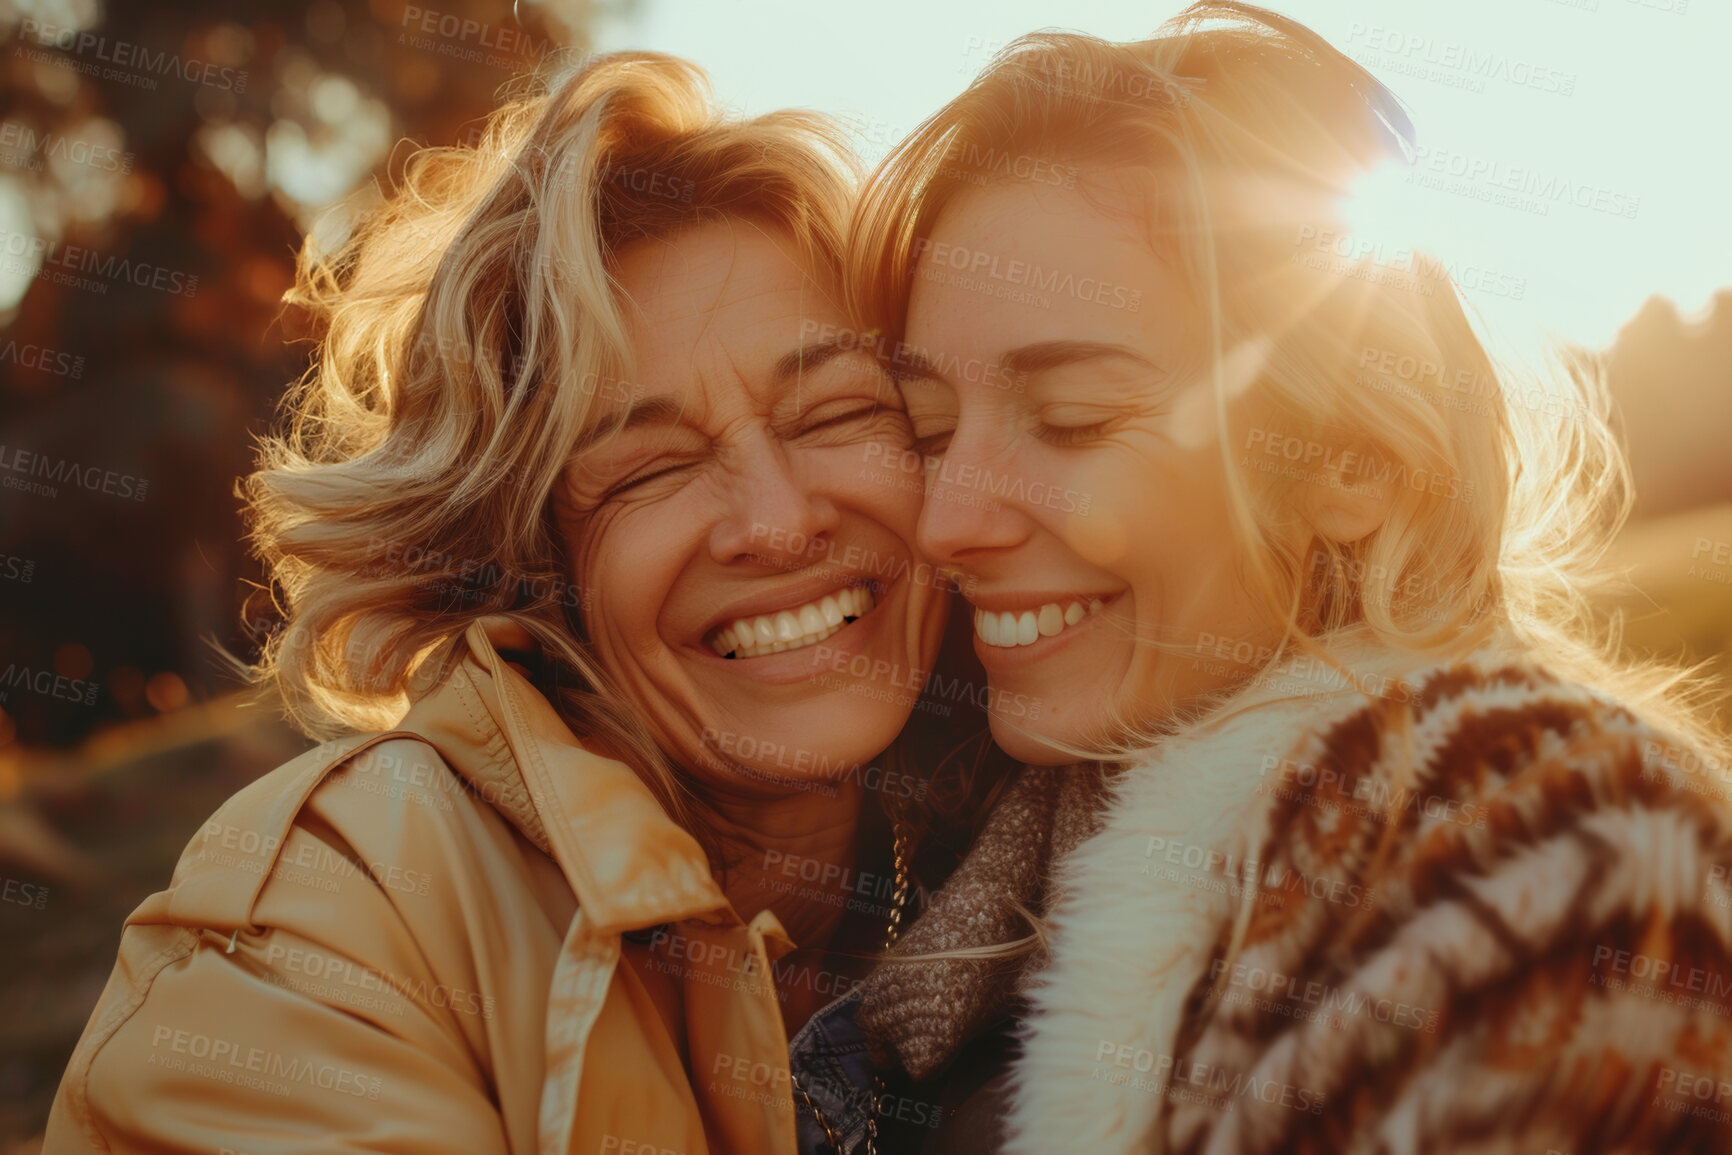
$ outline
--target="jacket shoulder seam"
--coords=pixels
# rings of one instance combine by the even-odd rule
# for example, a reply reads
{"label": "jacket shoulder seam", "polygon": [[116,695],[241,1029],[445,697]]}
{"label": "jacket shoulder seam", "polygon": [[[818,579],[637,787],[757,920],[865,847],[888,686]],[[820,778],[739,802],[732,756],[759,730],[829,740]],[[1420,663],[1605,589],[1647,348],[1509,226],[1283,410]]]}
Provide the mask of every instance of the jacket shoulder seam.
{"label": "jacket shoulder seam", "polygon": [[66,1077],[71,1092],[69,1105],[85,1134],[97,1149],[106,1152],[112,1150],[97,1127],[88,1105],[88,1077],[95,1058],[119,1030],[142,1006],[161,971],[174,962],[190,956],[196,949],[203,932],[189,927],[173,927],[177,940],[162,949],[141,968],[140,977],[131,984],[127,998],[107,1011],[91,1028],[89,1035],[80,1044],[69,1066]]}
{"label": "jacket shoulder seam", "polygon": [[[263,848],[256,858],[259,869],[241,885],[232,889],[223,883],[234,883],[232,866],[203,866],[182,876],[179,866],[169,893],[169,921],[183,925],[228,930],[252,927],[251,914],[280,854],[282,840],[311,799],[334,772],[368,749],[400,737],[426,742],[412,732],[393,730],[342,740],[351,744],[348,749],[332,750],[325,759],[310,761],[284,782],[280,795],[260,801],[256,832]],[[212,821],[236,817],[244,811],[231,810],[239,794],[218,810]],[[303,759],[327,747],[311,750]],[[264,841],[267,836],[275,841],[267,845]]]}

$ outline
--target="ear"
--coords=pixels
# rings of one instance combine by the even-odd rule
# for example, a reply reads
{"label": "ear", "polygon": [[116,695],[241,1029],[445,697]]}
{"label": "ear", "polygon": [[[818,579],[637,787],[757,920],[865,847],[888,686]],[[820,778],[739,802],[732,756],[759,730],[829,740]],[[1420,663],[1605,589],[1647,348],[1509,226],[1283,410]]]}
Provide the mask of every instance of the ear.
{"label": "ear", "polygon": [[[1352,544],[1371,534],[1383,524],[1393,506],[1395,491],[1393,485],[1366,480],[1349,469],[1338,467],[1316,471],[1311,479],[1298,485],[1295,500],[1298,511],[1317,535],[1340,545]],[[1352,460],[1354,455],[1344,455],[1346,460]]]}

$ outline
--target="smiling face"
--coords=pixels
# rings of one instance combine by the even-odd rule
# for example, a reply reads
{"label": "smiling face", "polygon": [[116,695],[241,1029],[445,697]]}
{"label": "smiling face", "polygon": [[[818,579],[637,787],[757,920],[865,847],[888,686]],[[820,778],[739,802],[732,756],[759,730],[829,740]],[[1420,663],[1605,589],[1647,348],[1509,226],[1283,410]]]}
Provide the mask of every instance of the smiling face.
{"label": "smiling face", "polygon": [[838,775],[873,758],[892,742],[910,715],[915,691],[884,694],[885,671],[899,671],[905,683],[930,666],[943,626],[946,599],[931,584],[914,581],[912,539],[920,507],[920,493],[859,483],[863,460],[905,450],[911,434],[899,395],[869,356],[819,339],[845,329],[827,291],[804,272],[787,240],[743,221],[725,221],[626,247],[616,267],[636,365],[634,382],[597,382],[607,432],[577,451],[555,508],[579,587],[598,592],[585,611],[585,627],[599,662],[648,722],[663,748],[709,789],[748,797]]}
{"label": "smiling face", "polygon": [[1039,709],[1014,718],[994,710],[993,736],[1014,757],[1041,764],[1067,760],[1062,745],[1094,747],[1117,736],[1115,720],[1146,727],[1254,670],[1217,659],[1220,643],[1255,650],[1276,644],[1281,627],[1248,592],[1228,501],[1201,310],[1181,277],[1156,253],[1136,221],[1135,201],[1105,173],[1093,194],[1021,183],[966,190],[946,205],[919,257],[905,336],[917,367],[903,387],[920,446],[932,459],[918,542],[933,560],[961,571],[976,622],[975,645],[992,683],[993,702],[1038,700]]}

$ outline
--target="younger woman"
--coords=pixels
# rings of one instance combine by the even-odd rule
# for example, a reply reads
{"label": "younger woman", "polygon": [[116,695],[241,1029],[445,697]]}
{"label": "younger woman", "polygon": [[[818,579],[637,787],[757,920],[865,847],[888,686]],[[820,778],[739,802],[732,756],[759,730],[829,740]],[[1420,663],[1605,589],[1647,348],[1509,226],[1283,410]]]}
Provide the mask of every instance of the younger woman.
{"label": "younger woman", "polygon": [[[1050,34],[1021,40],[893,154],[873,180],[859,217],[858,280],[866,311],[885,328],[928,470],[919,544],[964,577],[994,701],[1038,700],[1038,714],[993,719],[998,742],[1032,763],[1108,757],[1115,772],[1030,770],[961,868],[867,989],[862,1017],[880,1052],[923,1076],[945,1068],[969,1038],[1026,1009],[1013,1076],[983,1079],[971,1115],[1008,1114],[1006,1151],[1479,1152],[1722,1150],[1732,1143],[1732,831],[1717,755],[1665,672],[1631,668],[1590,643],[1582,591],[1595,546],[1618,521],[1622,460],[1594,403],[1565,423],[1515,404],[1467,321],[1446,267],[1397,232],[1353,232],[1352,195],[1409,153],[1411,126],[1383,86],[1303,27],[1246,4],[1201,3],[1141,44]],[[1021,910],[1044,907],[1039,951]],[[1057,868],[1028,868],[1055,847]]]}

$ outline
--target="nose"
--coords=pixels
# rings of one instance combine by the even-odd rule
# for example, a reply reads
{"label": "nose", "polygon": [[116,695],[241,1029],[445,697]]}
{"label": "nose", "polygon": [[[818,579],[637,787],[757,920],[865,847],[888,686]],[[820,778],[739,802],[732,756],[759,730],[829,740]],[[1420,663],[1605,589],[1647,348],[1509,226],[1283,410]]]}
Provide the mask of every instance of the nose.
{"label": "nose", "polygon": [[917,527],[916,544],[933,562],[966,568],[969,562],[993,551],[1007,549],[1020,543],[1027,534],[1027,523],[1004,496],[1014,475],[1006,454],[989,443],[983,431],[970,430],[959,424],[943,454],[926,458],[926,497]]}
{"label": "nose", "polygon": [[814,546],[840,525],[840,513],[832,501],[802,478],[785,445],[768,431],[758,431],[738,447],[729,475],[725,513],[711,529],[709,544],[712,558],[724,566],[751,556],[781,567],[798,568],[817,555]]}

